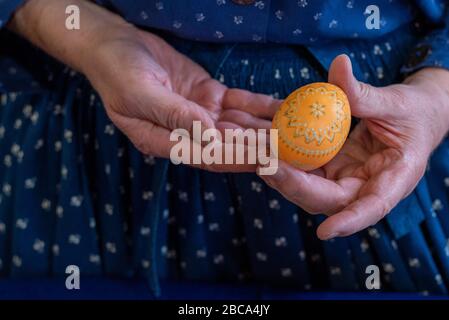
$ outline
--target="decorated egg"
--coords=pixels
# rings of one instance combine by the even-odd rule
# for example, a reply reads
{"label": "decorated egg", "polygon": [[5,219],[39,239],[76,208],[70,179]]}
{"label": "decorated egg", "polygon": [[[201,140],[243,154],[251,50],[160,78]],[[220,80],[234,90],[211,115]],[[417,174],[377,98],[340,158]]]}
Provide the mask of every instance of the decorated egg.
{"label": "decorated egg", "polygon": [[285,99],[273,118],[272,127],[278,130],[278,144],[279,158],[302,170],[309,171],[321,167],[332,159],[342,147],[349,133],[351,122],[350,106],[346,94],[337,86],[327,83],[312,83],[296,90]]}

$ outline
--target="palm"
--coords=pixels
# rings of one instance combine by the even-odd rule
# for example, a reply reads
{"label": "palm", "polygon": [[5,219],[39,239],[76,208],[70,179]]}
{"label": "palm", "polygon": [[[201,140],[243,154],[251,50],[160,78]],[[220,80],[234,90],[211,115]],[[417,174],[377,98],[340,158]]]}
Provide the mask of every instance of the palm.
{"label": "palm", "polygon": [[[217,99],[224,95],[226,87],[210,77],[206,71],[162,41],[155,45],[154,41],[160,40],[140,31],[141,38],[135,39],[125,39],[117,41],[111,41],[105,48],[102,60],[106,66],[103,70],[106,71],[97,88],[101,93],[102,86],[117,89],[116,94],[128,93],[129,98],[134,97],[139,100],[150,88],[157,88],[178,94],[183,97],[198,104],[217,115],[222,111]],[[109,66],[121,66],[115,70]],[[108,96],[112,93],[107,91]]]}
{"label": "palm", "polygon": [[[321,168],[310,172],[304,172],[280,160],[278,171],[273,175],[262,175],[261,178],[287,198],[311,214],[325,213],[329,217],[318,227],[317,234],[322,240],[352,234],[378,222],[402,199],[414,189],[424,172],[429,154],[435,146],[435,140],[439,142],[446,127],[429,125],[435,122],[436,115],[429,111],[428,102],[425,98],[429,93],[426,87],[422,87],[424,76],[408,79],[413,85],[407,83],[378,88],[357,81],[352,72],[351,62],[347,56],[342,55],[334,59],[329,71],[329,82],[338,86],[347,94],[353,116],[362,119],[350,134],[342,149],[333,160]],[[254,110],[253,114],[261,114],[264,110]],[[272,109],[271,116],[276,111]]]}
{"label": "palm", "polygon": [[382,144],[369,132],[364,124],[360,122],[350,134],[340,153],[330,162],[323,167],[327,178],[335,180],[351,177],[366,181],[371,174],[377,173],[372,170],[367,170],[370,168],[384,166],[383,159],[385,157],[384,152],[388,149]]}
{"label": "palm", "polygon": [[[210,76],[203,68],[177,51],[161,39],[145,31],[138,31],[133,36],[105,41],[99,51],[101,55],[101,65],[95,65],[96,73],[89,78],[101,96],[109,116],[116,126],[124,132],[139,150],[146,154],[168,158],[172,146],[178,142],[170,141],[171,131],[175,129],[191,130],[195,121],[200,121],[203,128],[225,128],[270,127],[270,122],[246,112],[236,110],[237,106],[242,104],[251,109],[255,105],[269,110],[279,102],[267,96],[237,89],[230,89]],[[255,171],[255,165],[239,166],[199,166],[210,170],[231,171]]]}
{"label": "palm", "polygon": [[[361,120],[350,134],[345,144],[340,152],[332,161],[327,164],[317,173],[337,182],[339,185],[344,185],[351,194],[354,200],[368,195],[372,193],[376,193],[379,186],[375,180],[384,172],[395,166],[400,158],[401,150],[393,146],[389,146],[383,143],[386,138],[382,133],[373,133],[367,128],[378,125],[367,120]],[[401,171],[396,173],[400,175]]]}
{"label": "palm", "polygon": [[153,54],[155,61],[162,68],[155,68],[151,65],[151,70],[145,70],[146,74],[151,76],[156,83],[167,86],[174,92],[182,96],[187,99],[196,103],[214,115],[217,120],[222,111],[221,102],[228,88],[211,77],[204,69],[190,59],[176,51],[176,50],[164,43],[160,42],[156,46],[159,50],[155,51],[155,46],[153,42],[156,39],[144,31],[141,35],[147,50]]}

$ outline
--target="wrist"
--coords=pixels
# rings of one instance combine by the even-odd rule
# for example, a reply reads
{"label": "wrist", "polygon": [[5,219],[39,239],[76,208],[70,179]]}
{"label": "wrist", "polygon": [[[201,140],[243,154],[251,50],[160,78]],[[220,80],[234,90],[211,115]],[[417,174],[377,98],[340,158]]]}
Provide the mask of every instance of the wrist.
{"label": "wrist", "polygon": [[416,101],[422,108],[422,115],[425,115],[429,120],[429,132],[431,132],[433,137],[432,142],[432,150],[437,147],[449,130],[449,71],[441,68],[424,68],[407,78],[404,82],[412,87],[412,91],[415,92],[416,97]]}
{"label": "wrist", "polygon": [[[99,42],[105,37],[117,33],[123,29],[128,29],[132,27],[120,17],[86,0],[33,0],[27,2],[17,11],[8,27],[54,57],[73,68],[84,73],[91,60],[91,53]],[[80,13],[80,26],[79,30],[70,30],[66,28],[66,8],[70,5],[75,5],[79,7]]]}

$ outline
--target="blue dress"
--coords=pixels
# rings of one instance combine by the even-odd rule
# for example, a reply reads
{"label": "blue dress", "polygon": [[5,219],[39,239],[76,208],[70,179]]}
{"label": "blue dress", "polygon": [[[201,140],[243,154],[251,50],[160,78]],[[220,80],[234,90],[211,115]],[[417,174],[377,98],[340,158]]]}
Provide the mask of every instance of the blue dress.
{"label": "blue dress", "polygon": [[[255,283],[289,286],[297,290],[365,290],[366,266],[374,264],[381,268],[382,290],[446,294],[449,286],[449,139],[444,140],[431,157],[427,171],[414,192],[400,203],[387,218],[370,228],[349,237],[323,242],[316,239],[315,230],[323,218],[308,215],[266,185],[255,174],[217,174],[172,164],[165,160],[141,155],[107,117],[100,99],[83,75],[76,73],[4,29],[0,34],[0,277],[63,276],[67,265],[76,264],[83,274],[147,278],[156,293],[159,279]],[[242,88],[283,98],[299,86],[316,81],[325,81],[329,64],[337,54],[346,53],[352,58],[356,77],[378,87],[401,81],[406,74],[427,66],[449,67],[449,49],[446,1],[355,0],[343,1],[256,1],[247,6],[238,5],[230,0],[198,1],[103,0],[100,4],[120,14],[132,23],[159,33],[178,50],[200,64],[214,77],[229,86]],[[366,29],[364,9],[375,2],[381,13],[381,29]],[[0,0],[0,28],[23,1]]]}

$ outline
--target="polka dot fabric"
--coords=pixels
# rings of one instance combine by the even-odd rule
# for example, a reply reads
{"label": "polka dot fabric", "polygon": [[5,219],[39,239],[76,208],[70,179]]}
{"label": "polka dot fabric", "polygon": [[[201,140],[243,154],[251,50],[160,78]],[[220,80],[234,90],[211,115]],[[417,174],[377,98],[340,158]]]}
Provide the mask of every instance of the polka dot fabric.
{"label": "polka dot fabric", "polygon": [[[257,0],[248,5],[240,5],[231,0],[209,0],[165,1],[161,0],[143,1],[134,1],[132,7],[127,0],[100,0],[99,3],[112,7],[134,24],[169,31],[181,37],[194,40],[218,42],[267,42],[299,43],[303,44],[322,43],[332,39],[353,38],[369,38],[381,36],[412,20],[415,13],[415,5],[408,1],[392,0],[380,0],[376,1],[354,0],[321,1],[307,0],[278,0],[274,1],[266,0]],[[380,28],[368,30],[365,24],[367,16],[364,12],[368,6],[376,4],[381,10]]]}
{"label": "polka dot fabric", "polygon": [[[449,162],[449,140],[444,140],[432,156],[425,176],[411,195],[402,201],[386,219],[371,228],[349,237],[323,242],[316,239],[315,230],[323,217],[308,215],[265,184],[255,174],[217,174],[171,164],[166,160],[141,155],[106,116],[102,103],[85,78],[62,65],[10,34],[1,33],[0,42],[9,44],[0,48],[0,193],[0,277],[63,276],[67,265],[77,264],[85,275],[136,276],[145,277],[157,292],[159,279],[228,282],[254,282],[292,287],[299,291],[316,290],[352,291],[365,289],[366,267],[374,263],[381,268],[382,290],[446,294],[449,283]],[[199,63],[213,76],[230,87],[238,87],[282,98],[301,85],[326,79],[328,62],[334,52],[345,52],[352,58],[356,77],[375,85],[385,85],[400,81],[407,56],[424,38],[407,26],[382,36],[336,45],[321,48],[275,44],[208,44],[164,35],[166,39],[180,51]]]}

